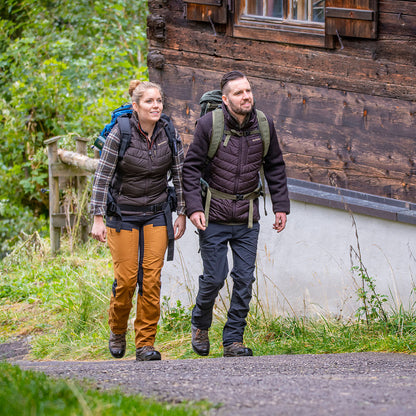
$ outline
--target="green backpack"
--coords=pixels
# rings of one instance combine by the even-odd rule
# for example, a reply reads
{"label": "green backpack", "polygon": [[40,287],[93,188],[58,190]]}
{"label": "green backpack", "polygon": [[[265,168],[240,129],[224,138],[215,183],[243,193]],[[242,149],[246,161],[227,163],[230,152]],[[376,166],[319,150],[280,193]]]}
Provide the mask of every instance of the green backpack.
{"label": "green backpack", "polygon": [[[264,194],[265,185],[264,170],[264,159],[268,152],[270,141],[270,130],[268,121],[265,115],[262,111],[256,109],[258,124],[258,128],[251,131],[252,134],[259,133],[263,142],[263,162],[260,169],[260,182],[258,188],[249,194],[241,195],[236,195],[228,194],[209,188],[208,183],[201,178],[201,185],[205,198],[205,213],[206,223],[208,224],[209,209],[211,198],[236,200],[245,199],[250,200],[249,209],[249,216],[248,227],[252,229],[253,223],[253,200]],[[222,103],[222,95],[220,90],[212,90],[203,94],[200,100],[201,111],[200,116],[212,111],[213,113],[212,132],[209,149],[207,154],[208,160],[212,160],[222,141],[224,147],[227,145],[231,135],[243,135],[239,132],[225,130],[224,114],[221,107]],[[265,216],[267,214],[266,207],[264,203]],[[226,139],[223,140],[224,134]]]}

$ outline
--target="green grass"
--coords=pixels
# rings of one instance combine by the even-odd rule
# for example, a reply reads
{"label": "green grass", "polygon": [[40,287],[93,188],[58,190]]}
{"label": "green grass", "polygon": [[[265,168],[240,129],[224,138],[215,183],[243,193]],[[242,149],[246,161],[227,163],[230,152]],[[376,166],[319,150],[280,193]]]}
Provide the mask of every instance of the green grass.
{"label": "green grass", "polygon": [[[107,348],[109,331],[107,320],[109,297],[113,278],[110,252],[106,247],[92,240],[71,252],[68,242],[62,240],[62,253],[53,258],[48,251],[48,240],[38,242],[35,250],[28,246],[0,262],[0,342],[5,342],[17,336],[31,335],[31,359],[85,360],[112,359]],[[256,355],[330,353],[369,351],[389,351],[411,353],[416,353],[416,308],[414,302],[407,311],[400,307],[389,314],[387,320],[375,317],[368,323],[363,319],[336,319],[320,317],[312,318],[292,316],[267,316],[258,299],[254,297],[245,334],[245,343],[254,350]],[[190,309],[174,299],[162,299],[162,315],[156,340],[156,347],[161,351],[163,359],[200,358],[191,350],[190,321]],[[210,331],[211,349],[210,357],[222,356],[221,336],[225,318],[224,308],[216,310],[214,323]],[[128,333],[128,344],[126,359],[135,359],[134,335],[132,328]]]}
{"label": "green grass", "polygon": [[[112,359],[108,351],[108,334],[107,313],[113,276],[110,253],[105,246],[92,241],[71,251],[69,243],[64,239],[61,253],[53,258],[48,251],[48,241],[38,241],[35,247],[25,246],[0,263],[0,344],[21,336],[31,336],[31,359],[85,360]],[[414,302],[407,311],[400,307],[385,319],[374,315],[369,322],[361,318],[346,320],[320,317],[312,318],[292,316],[267,316],[257,297],[254,297],[245,332],[245,343],[254,350],[255,355],[340,353],[367,351],[416,352],[416,310]],[[34,415],[158,415],[202,415],[210,405],[203,403],[193,403],[176,406],[156,403],[137,396],[128,397],[117,391],[106,393],[99,392],[87,383],[51,379],[40,373],[24,371],[5,363],[0,363],[0,408],[4,414]],[[201,358],[192,351],[190,329],[191,309],[174,300],[163,298],[161,319],[156,340],[156,347],[161,351],[163,359]],[[224,307],[215,310],[215,319],[210,330],[211,352],[208,358],[222,356],[222,330],[226,315]],[[128,333],[128,346],[125,359],[135,359],[134,335],[131,329]]]}
{"label": "green grass", "polygon": [[0,407],[3,415],[38,416],[106,416],[141,415],[139,416],[156,415],[183,416],[194,416],[203,414],[210,406],[204,402],[175,405],[158,403],[154,401],[137,396],[125,396],[120,391],[100,392],[83,383],[49,378],[45,374],[29,371],[22,371],[19,367],[4,363],[0,363]]}
{"label": "green grass", "polygon": [[[394,315],[391,316],[388,323],[376,322],[369,326],[361,322],[355,321],[343,322],[335,320],[289,317],[262,317],[251,313],[248,318],[248,322],[245,334],[245,343],[254,350],[255,355],[304,354],[317,354],[371,351],[386,352],[416,353],[416,316],[409,317],[406,329],[394,325],[394,321],[401,319]],[[162,324],[158,334],[159,345],[173,358],[196,358],[190,347],[191,339],[190,332],[186,331],[173,333],[165,330]],[[210,357],[222,357],[222,329],[225,321],[216,320],[210,330],[210,340],[211,346]]]}

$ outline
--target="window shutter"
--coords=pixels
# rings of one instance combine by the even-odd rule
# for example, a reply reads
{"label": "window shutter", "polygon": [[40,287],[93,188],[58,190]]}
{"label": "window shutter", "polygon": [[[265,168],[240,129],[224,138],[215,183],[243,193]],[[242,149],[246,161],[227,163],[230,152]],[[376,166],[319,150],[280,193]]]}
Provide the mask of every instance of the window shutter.
{"label": "window shutter", "polygon": [[377,22],[378,0],[326,0],[325,5],[325,32],[329,35],[337,35],[349,37],[353,37],[373,39],[377,38]]}
{"label": "window shutter", "polygon": [[186,4],[186,16],[188,20],[192,20],[210,22],[221,24],[227,24],[227,0],[183,0]]}

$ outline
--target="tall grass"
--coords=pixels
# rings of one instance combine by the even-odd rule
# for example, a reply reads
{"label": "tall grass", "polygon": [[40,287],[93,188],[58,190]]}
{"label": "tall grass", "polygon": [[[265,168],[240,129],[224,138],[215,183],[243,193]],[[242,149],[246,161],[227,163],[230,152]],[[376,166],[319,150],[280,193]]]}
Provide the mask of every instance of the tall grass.
{"label": "tall grass", "polygon": [[[43,244],[42,249],[30,250],[26,247],[3,260],[0,271],[3,277],[0,287],[0,340],[6,341],[11,336],[32,334],[32,355],[37,358],[72,358],[76,359],[102,357],[106,348],[102,341],[108,336],[106,324],[107,311],[109,300],[109,291],[112,281],[112,267],[108,250],[102,245],[87,243],[74,252],[65,239],[62,252],[55,257],[50,255],[47,244]],[[20,311],[20,305],[26,305],[25,311]]]}
{"label": "tall grass", "polygon": [[[31,336],[31,357],[37,359],[109,359],[107,313],[113,276],[110,251],[103,245],[91,240],[86,244],[73,247],[68,239],[63,239],[61,253],[53,258],[48,251],[48,242],[36,236],[16,248],[14,252],[0,263],[0,342],[5,342],[19,336]],[[245,334],[245,343],[254,349],[255,354],[287,354],[365,351],[392,351],[416,353],[416,291],[410,294],[411,303],[407,309],[400,305],[389,311],[384,309],[385,313],[382,318],[370,308],[366,315],[361,308],[355,317],[337,318],[322,315],[313,317],[298,316],[294,313],[289,316],[272,316],[255,292]],[[190,321],[191,309],[175,299],[162,299],[162,313],[155,345],[162,353],[163,358],[197,358],[191,348]],[[214,322],[210,330],[211,356],[222,356],[222,330],[226,317],[230,289],[227,285],[223,297],[218,300],[214,313]],[[129,326],[126,359],[133,359],[135,354],[133,327],[133,308]],[[372,292],[377,293],[375,285]]]}

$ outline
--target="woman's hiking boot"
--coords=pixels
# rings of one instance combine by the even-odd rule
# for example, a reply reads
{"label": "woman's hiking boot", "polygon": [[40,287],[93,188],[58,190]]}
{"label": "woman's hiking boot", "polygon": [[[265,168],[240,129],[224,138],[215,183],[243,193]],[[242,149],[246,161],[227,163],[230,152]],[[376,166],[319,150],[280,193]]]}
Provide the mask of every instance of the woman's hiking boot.
{"label": "woman's hiking boot", "polygon": [[110,332],[109,344],[109,348],[111,355],[115,358],[121,358],[124,356],[126,349],[126,333],[120,334],[114,334],[111,330]]}
{"label": "woman's hiking boot", "polygon": [[249,348],[245,347],[243,343],[241,342],[235,342],[231,344],[224,347],[223,357],[233,357],[248,356],[252,356],[253,354],[252,350]]}
{"label": "woman's hiking boot", "polygon": [[192,325],[192,345],[193,351],[202,356],[207,356],[209,353],[210,348],[210,344],[208,334],[208,330],[203,330],[199,329]]}
{"label": "woman's hiking boot", "polygon": [[146,361],[161,360],[161,356],[160,352],[156,351],[154,347],[152,346],[146,346],[148,345],[141,347],[136,349],[136,360],[139,361]]}

